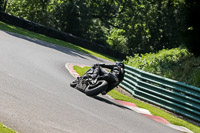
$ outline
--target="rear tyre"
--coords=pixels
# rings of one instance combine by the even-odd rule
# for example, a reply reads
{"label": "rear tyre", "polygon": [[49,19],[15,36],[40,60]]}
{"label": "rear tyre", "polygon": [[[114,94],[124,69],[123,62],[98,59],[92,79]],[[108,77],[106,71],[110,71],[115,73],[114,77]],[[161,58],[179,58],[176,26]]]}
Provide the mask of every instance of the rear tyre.
{"label": "rear tyre", "polygon": [[91,85],[87,86],[85,90],[85,94],[89,96],[96,96],[97,95],[108,88],[108,82],[104,80],[101,80],[97,81],[98,82],[94,85]]}

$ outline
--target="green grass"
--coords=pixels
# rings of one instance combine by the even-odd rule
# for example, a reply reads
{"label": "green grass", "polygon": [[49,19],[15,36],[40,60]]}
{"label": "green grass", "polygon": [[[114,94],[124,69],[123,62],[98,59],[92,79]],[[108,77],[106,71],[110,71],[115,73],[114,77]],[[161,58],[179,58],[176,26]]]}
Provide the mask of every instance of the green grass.
{"label": "green grass", "polygon": [[0,21],[0,29],[2,30],[11,32],[19,34],[30,37],[36,39],[48,42],[54,44],[62,46],[76,50],[91,55],[114,62],[114,61],[118,60],[118,59],[105,55],[95,52],[92,51],[70,43],[53,38],[49,37],[48,37],[44,35],[32,32],[15,26],[9,25]]}
{"label": "green grass", "polygon": [[14,133],[16,132],[4,126],[0,123],[0,133]]}
{"label": "green grass", "polygon": [[80,75],[83,75],[87,70],[91,68],[92,67],[82,67],[84,68],[77,66],[75,66],[73,67],[76,72]]}
{"label": "green grass", "polygon": [[[171,123],[175,125],[177,125],[185,127],[189,129],[195,133],[200,133],[200,127],[197,126],[186,121],[176,117],[174,115],[170,114],[163,110],[159,108],[155,107],[152,106],[148,104],[135,99],[124,95],[120,93],[114,89],[107,94],[109,95],[115,99],[129,102],[134,103],[139,107],[142,108],[149,110],[152,114],[152,115],[159,116],[166,119],[167,120]],[[84,67],[82,68],[78,66],[75,66],[73,67],[76,72],[80,75],[82,75],[91,67]]]}

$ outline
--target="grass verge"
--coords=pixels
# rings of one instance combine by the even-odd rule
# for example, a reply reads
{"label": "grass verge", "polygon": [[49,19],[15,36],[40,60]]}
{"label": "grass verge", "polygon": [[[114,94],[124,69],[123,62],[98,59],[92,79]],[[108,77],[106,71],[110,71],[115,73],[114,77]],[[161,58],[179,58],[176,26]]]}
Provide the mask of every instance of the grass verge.
{"label": "grass verge", "polygon": [[75,66],[73,67],[76,72],[80,75],[83,75],[86,71],[90,69],[92,67],[86,67],[88,66],[81,68],[83,67]]}
{"label": "grass verge", "polygon": [[[175,125],[177,125],[185,127],[189,129],[195,133],[200,133],[200,127],[197,126],[186,121],[176,117],[176,116],[173,115],[167,112],[166,111],[156,107],[154,107],[148,104],[143,102],[130,97],[124,95],[120,93],[114,89],[107,94],[109,95],[115,99],[118,100],[126,101],[128,102],[135,103],[138,107],[143,108],[148,110],[153,114],[151,115],[159,116],[166,119],[167,120],[171,123]],[[82,68],[78,66],[74,66],[74,70],[80,75],[82,75],[91,67],[84,67]]]}
{"label": "grass verge", "polygon": [[16,132],[4,126],[0,123],[0,133],[16,133]]}
{"label": "grass verge", "polygon": [[15,33],[30,37],[36,39],[48,42],[54,44],[62,46],[76,50],[84,53],[98,57],[104,59],[111,61],[113,61],[113,62],[117,60],[118,59],[105,55],[95,52],[92,51],[81,47],[64,41],[59,40],[54,38],[48,37],[44,35],[29,31],[15,26],[10,25],[0,21],[0,29],[6,31]]}

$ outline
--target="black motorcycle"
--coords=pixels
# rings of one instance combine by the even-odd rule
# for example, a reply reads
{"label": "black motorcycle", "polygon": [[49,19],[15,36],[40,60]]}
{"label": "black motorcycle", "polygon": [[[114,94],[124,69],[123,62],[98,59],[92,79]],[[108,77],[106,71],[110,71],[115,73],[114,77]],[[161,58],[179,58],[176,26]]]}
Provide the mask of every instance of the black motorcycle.
{"label": "black motorcycle", "polygon": [[[118,84],[113,85],[113,83],[109,82],[109,80],[104,79],[100,79],[100,81],[98,77],[102,75],[98,75],[94,77],[94,70],[97,69],[95,68],[100,66],[94,66],[90,68],[83,76],[79,77],[71,83],[70,82],[70,86],[79,90],[85,93],[86,95],[91,96],[95,96],[101,93],[104,95],[105,94],[117,86],[121,82],[120,80]],[[124,76],[124,70],[122,67],[120,70],[120,74]]]}

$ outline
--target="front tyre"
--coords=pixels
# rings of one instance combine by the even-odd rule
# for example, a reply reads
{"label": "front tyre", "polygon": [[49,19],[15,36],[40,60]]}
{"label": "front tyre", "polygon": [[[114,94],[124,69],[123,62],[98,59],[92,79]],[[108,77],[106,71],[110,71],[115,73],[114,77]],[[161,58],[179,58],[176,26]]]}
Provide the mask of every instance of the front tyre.
{"label": "front tyre", "polygon": [[70,82],[70,86],[74,88],[76,87],[77,83],[72,82],[71,84]]}
{"label": "front tyre", "polygon": [[96,96],[97,95],[108,88],[108,82],[104,80],[101,80],[97,81],[98,82],[94,85],[88,85],[85,90],[85,94],[89,96]]}
{"label": "front tyre", "polygon": [[78,79],[79,81],[78,77],[77,79],[71,82],[70,85],[71,87],[75,88],[78,83]]}

